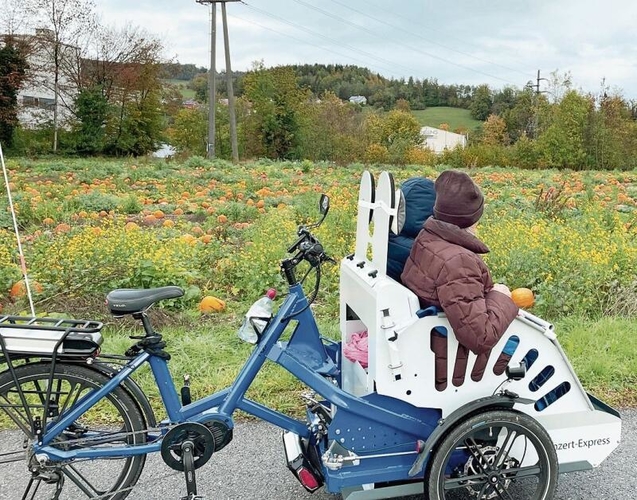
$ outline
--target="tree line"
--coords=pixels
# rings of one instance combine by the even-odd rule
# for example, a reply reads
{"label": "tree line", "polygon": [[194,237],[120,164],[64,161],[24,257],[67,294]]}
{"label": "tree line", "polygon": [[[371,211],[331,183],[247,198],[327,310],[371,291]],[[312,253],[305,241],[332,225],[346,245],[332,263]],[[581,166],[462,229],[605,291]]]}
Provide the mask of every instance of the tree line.
{"label": "tree line", "polygon": [[[568,75],[552,74],[548,93],[535,91],[531,86],[493,89],[486,85],[443,85],[434,78],[388,79],[365,68],[349,65],[306,64],[269,68],[257,61],[249,71],[233,73],[241,159],[261,157],[318,161],[416,163],[443,161],[459,166],[504,165],[568,168],[634,168],[637,155],[637,105],[602,86],[596,95],[575,90]],[[139,27],[112,28],[98,23],[91,0],[23,0],[23,9],[1,13],[0,68],[0,142],[18,154],[64,153],[86,155],[142,155],[153,151],[163,142],[170,142],[182,154],[206,155],[208,106],[207,75],[205,68],[163,60],[163,43]],[[483,125],[469,133],[470,143],[466,149],[449,151],[437,159],[421,146],[420,126],[410,111],[434,106],[449,106],[467,109]],[[18,126],[18,91],[29,86],[47,90],[54,99],[40,110],[45,119],[32,128]],[[217,83],[217,155],[230,159],[228,109],[224,104],[226,77],[219,73]],[[188,82],[200,105],[186,108],[180,89],[165,80],[169,78]],[[347,102],[355,94],[368,98],[365,107]],[[41,29],[27,36],[28,21]]]}
{"label": "tree line", "polygon": [[[445,152],[441,158],[434,158],[421,147],[420,127],[410,111],[412,107],[407,91],[409,83],[384,79],[368,70],[347,66],[308,65],[268,68],[256,62],[251,71],[237,75],[240,153],[243,158],[266,156],[272,158],[323,160],[345,163],[354,161],[402,163],[441,161],[458,166],[509,165],[529,168],[630,169],[637,167],[637,104],[603,86],[597,94],[587,93],[574,89],[569,74],[552,73],[547,92],[537,92],[532,87],[491,89],[488,85],[470,86],[430,86],[431,81],[414,82],[414,88],[429,89],[429,95],[444,96],[444,104],[461,103],[481,124],[476,131],[456,130],[460,133],[469,133],[469,147]],[[204,155],[206,141],[206,110],[181,110],[169,132],[173,142],[181,151]],[[386,89],[402,88],[389,110],[384,104],[354,105],[346,101],[349,93],[337,94],[346,84],[363,85],[363,81]],[[221,121],[217,129],[220,156],[229,157],[227,113],[226,106],[217,106]]]}

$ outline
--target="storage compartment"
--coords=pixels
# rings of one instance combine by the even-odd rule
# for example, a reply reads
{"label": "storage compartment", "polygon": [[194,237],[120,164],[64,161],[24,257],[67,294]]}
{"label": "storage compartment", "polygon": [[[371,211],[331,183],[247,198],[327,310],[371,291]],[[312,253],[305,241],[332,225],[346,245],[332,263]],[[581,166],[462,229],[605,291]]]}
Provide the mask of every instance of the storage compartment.
{"label": "storage compartment", "polygon": [[369,354],[368,350],[362,351],[361,342],[357,342],[354,346],[352,342],[352,336],[357,334],[361,335],[363,332],[367,332],[367,328],[363,322],[359,320],[348,320],[346,323],[342,341],[343,354],[342,359],[342,388],[346,391],[355,395],[361,396],[369,393],[367,379],[367,368]]}

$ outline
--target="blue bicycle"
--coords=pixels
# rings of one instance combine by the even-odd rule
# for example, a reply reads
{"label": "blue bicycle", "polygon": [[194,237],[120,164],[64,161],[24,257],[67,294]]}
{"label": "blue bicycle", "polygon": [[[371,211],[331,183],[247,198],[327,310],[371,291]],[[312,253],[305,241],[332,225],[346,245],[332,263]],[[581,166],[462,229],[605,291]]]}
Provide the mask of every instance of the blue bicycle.
{"label": "blue bicycle", "polygon": [[[24,434],[23,450],[0,457],[0,463],[24,459],[29,477],[25,490],[14,498],[82,498],[123,500],[139,480],[147,453],[160,452],[166,465],[185,474],[185,500],[197,499],[196,470],[232,441],[235,410],[241,410],[283,429],[283,443],[289,469],[308,492],[323,487],[348,499],[387,498],[420,493],[433,500],[458,498],[547,500],[553,497],[560,468],[575,470],[598,464],[581,451],[574,462],[567,453],[559,456],[553,441],[566,426],[584,425],[589,441],[598,423],[604,434],[591,451],[608,455],[619,441],[619,430],[608,430],[619,418],[615,411],[586,395],[586,409],[569,401],[570,411],[595,416],[596,420],[543,424],[536,414],[556,414],[569,396],[537,410],[538,394],[529,398],[523,389],[542,367],[538,360],[531,369],[521,350],[512,356],[506,371],[480,382],[466,379],[468,396],[462,401],[463,386],[452,387],[448,397],[433,385],[433,353],[423,346],[418,363],[409,361],[414,342],[424,342],[430,331],[448,323],[440,312],[420,312],[409,292],[386,275],[376,259],[368,260],[368,244],[384,260],[390,219],[396,212],[392,176],[384,176],[378,186],[388,199],[370,199],[375,191],[367,173],[361,184],[356,252],[341,261],[341,309],[342,343],[321,337],[310,306],[318,294],[322,265],[331,260],[312,230],[323,222],[329,210],[329,198],[323,194],[319,204],[322,217],[318,223],[301,227],[280,268],[290,290],[274,316],[267,321],[250,356],[231,387],[193,402],[187,383],[178,391],[170,375],[168,347],[149,320],[148,309],[160,300],[180,298],[184,291],[173,286],[144,290],[115,290],[106,297],[109,310],[117,316],[130,315],[141,322],[144,332],[123,356],[101,354],[100,322],[0,316],[0,347],[5,370],[0,375],[0,407]],[[261,368],[267,360],[278,363],[315,392],[305,397],[306,419],[296,419],[244,397]],[[158,423],[146,396],[131,377],[144,364],[149,364],[168,418]],[[369,365],[366,369],[342,356],[344,346],[354,331],[364,327],[370,334]],[[515,332],[522,348],[526,338],[537,347],[554,341],[527,317]],[[316,274],[315,288],[307,297],[296,271],[302,263]],[[569,394],[579,393],[571,376]],[[560,374],[560,366],[553,361],[553,372]],[[541,335],[546,343],[532,339]],[[450,364],[450,375],[458,368]]]}

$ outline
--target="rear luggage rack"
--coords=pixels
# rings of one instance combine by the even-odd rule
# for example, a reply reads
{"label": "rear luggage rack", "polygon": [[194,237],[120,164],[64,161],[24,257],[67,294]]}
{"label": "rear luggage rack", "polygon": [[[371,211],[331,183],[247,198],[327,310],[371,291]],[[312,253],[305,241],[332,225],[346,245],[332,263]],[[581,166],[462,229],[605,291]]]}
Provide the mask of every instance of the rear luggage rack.
{"label": "rear luggage rack", "polygon": [[0,354],[4,357],[16,355],[32,355],[48,357],[87,357],[95,355],[99,350],[103,340],[100,332],[103,326],[101,322],[89,320],[61,319],[57,318],[20,316],[6,316],[0,316]]}

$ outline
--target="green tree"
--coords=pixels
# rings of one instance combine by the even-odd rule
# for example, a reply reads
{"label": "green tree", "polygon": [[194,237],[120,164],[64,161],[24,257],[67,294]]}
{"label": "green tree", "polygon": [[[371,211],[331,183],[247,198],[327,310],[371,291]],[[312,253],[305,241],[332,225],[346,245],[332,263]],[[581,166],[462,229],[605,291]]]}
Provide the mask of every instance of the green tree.
{"label": "green tree", "polygon": [[605,89],[598,102],[596,110],[591,119],[589,141],[587,142],[589,153],[596,168],[605,169],[630,169],[636,165],[635,154],[637,143],[637,123],[633,120],[629,104],[620,95],[609,95]]}
{"label": "green tree", "polygon": [[298,86],[293,68],[287,67],[279,67],[267,70],[261,63],[255,65],[253,70],[247,73],[244,79],[245,96],[252,105],[252,113],[247,117],[244,130],[248,137],[246,141],[247,152],[248,156],[265,156],[278,159],[295,159],[299,157],[300,124],[301,120],[300,112],[302,105],[309,97],[309,93]]}
{"label": "green tree", "polygon": [[208,139],[208,119],[206,110],[201,108],[193,109],[183,108],[176,114],[174,125],[168,132],[171,144],[180,152],[189,153],[195,155],[205,156]]}
{"label": "green tree", "polygon": [[594,103],[592,97],[581,95],[572,89],[566,93],[558,105],[553,106],[551,123],[538,139],[538,145],[542,159],[547,166],[561,168],[584,169],[587,165],[586,143],[587,139],[587,128],[590,116],[594,108]]}
{"label": "green tree", "polygon": [[75,128],[75,132],[76,148],[78,152],[86,154],[98,154],[103,151],[105,139],[104,134],[104,129],[108,116],[108,103],[106,98],[103,93],[103,89],[99,86],[83,89],[78,95],[75,101],[75,112],[78,122]]}
{"label": "green tree", "polygon": [[362,113],[358,107],[344,102],[337,96],[328,91],[320,100],[309,101],[305,103],[302,110],[301,145],[300,156],[305,159],[316,160],[328,160],[343,164],[352,162],[363,157],[365,146],[362,125]]}
{"label": "green tree", "polygon": [[18,124],[17,113],[17,94],[23,83],[25,78],[28,66],[25,58],[12,37],[9,36],[4,39],[3,45],[0,49],[0,143],[7,148],[11,147],[13,143],[14,131]]}
{"label": "green tree", "polygon": [[480,121],[485,121],[491,112],[493,101],[492,93],[488,85],[484,84],[477,87],[474,91],[469,109],[473,118]]}

